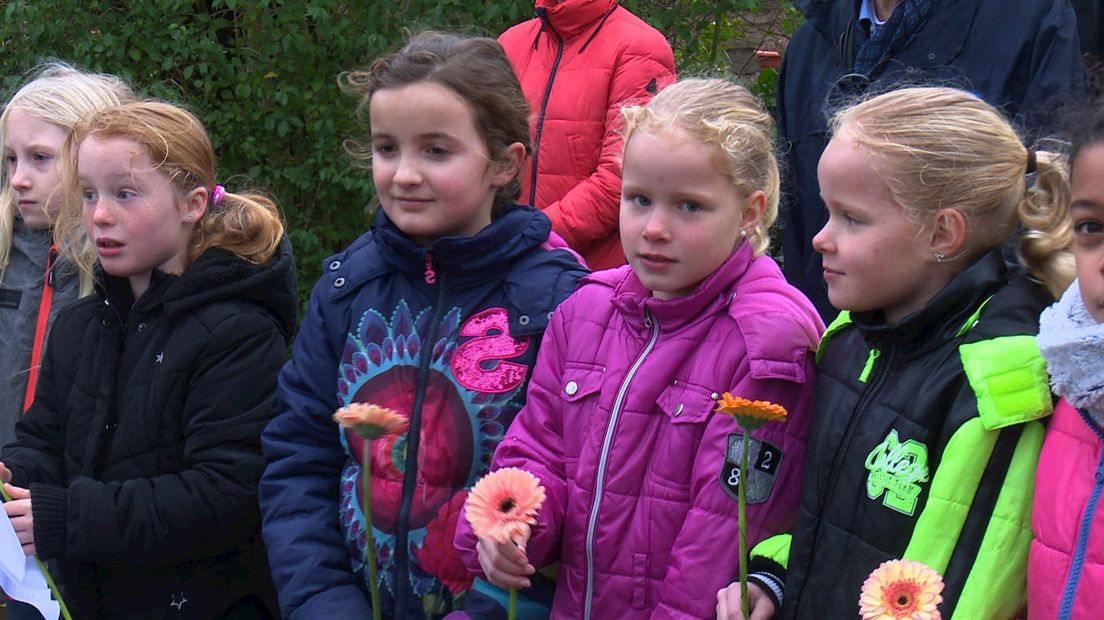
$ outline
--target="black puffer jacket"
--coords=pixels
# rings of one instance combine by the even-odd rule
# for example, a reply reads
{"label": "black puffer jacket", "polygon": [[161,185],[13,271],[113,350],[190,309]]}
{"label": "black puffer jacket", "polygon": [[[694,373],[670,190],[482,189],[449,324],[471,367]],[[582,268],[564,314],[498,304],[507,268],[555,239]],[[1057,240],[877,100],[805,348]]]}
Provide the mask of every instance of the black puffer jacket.
{"label": "black puffer jacket", "polygon": [[34,405],[17,426],[15,442],[5,447],[0,458],[13,472],[13,484],[31,489],[36,544],[40,557],[58,559],[73,610],[82,618],[212,618],[250,596],[274,610],[274,596],[260,535],[257,484],[264,465],[259,440],[261,431],[274,412],[276,381],[295,323],[296,287],[290,245],[286,240],[274,260],[255,267],[223,249],[208,250],[178,277],[155,272],[149,289],[135,302],[125,279],[101,275],[99,294],[74,304],[58,317],[50,337]]}
{"label": "black puffer jacket", "polygon": [[998,249],[987,254],[958,275],[922,309],[896,324],[885,324],[875,312],[841,316],[826,332],[818,359],[817,388],[800,504],[794,528],[785,585],[783,619],[852,618],[857,614],[859,595],[865,578],[884,561],[902,557],[923,562],[941,574],[945,585],[940,611],[946,619],[1012,618],[1025,603],[1025,571],[1030,532],[1031,491],[1043,435],[1042,421],[1053,410],[1046,372],[1035,341],[1039,313],[1054,299],[1020,269],[1007,267]]}

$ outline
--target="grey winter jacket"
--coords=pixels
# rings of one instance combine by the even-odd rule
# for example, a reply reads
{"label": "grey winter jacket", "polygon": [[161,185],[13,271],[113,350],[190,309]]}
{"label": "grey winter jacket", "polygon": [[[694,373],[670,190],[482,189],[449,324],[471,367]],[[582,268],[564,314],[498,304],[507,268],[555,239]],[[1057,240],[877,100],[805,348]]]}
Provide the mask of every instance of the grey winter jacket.
{"label": "grey winter jacket", "polygon": [[[14,438],[14,426],[22,414],[25,391],[29,373],[31,355],[45,272],[52,236],[51,231],[30,229],[17,213],[15,220],[9,266],[0,273],[0,446],[5,445]],[[55,260],[54,277],[54,293],[48,325],[52,325],[53,320],[62,308],[77,298],[79,286],[75,269]]]}

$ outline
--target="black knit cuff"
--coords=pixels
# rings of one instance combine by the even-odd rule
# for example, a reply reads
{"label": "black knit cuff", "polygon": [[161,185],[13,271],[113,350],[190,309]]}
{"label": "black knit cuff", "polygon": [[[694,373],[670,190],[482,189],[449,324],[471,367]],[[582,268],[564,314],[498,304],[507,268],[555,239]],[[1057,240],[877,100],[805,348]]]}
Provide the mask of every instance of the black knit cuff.
{"label": "black knit cuff", "polygon": [[46,484],[32,484],[30,488],[34,526],[34,539],[37,555],[45,560],[59,557],[65,551],[67,527],[67,494],[65,488]]}

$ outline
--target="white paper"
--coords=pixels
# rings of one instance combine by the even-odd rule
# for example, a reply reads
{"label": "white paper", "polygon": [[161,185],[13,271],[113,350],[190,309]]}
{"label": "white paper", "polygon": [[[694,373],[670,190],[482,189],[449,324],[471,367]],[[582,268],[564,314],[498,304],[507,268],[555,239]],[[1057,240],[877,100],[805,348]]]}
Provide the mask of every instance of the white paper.
{"label": "white paper", "polygon": [[57,620],[60,616],[60,604],[52,599],[49,587],[34,558],[26,556],[10,521],[6,516],[0,519],[0,588],[12,599],[30,604],[36,608],[45,620]]}

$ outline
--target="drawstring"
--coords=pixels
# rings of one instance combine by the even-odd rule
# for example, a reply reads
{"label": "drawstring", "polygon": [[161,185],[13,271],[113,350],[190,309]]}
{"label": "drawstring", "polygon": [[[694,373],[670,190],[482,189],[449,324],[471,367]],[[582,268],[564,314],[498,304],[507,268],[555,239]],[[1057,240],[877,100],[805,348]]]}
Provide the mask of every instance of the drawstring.
{"label": "drawstring", "polygon": [[58,254],[57,244],[52,244],[49,250],[42,292],[40,301],[30,362],[29,376],[26,388],[23,409],[24,414],[28,410],[33,402],[40,368],[42,353],[54,290],[54,264]]}

